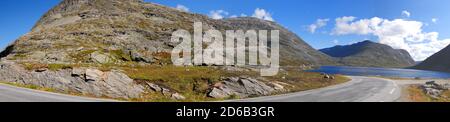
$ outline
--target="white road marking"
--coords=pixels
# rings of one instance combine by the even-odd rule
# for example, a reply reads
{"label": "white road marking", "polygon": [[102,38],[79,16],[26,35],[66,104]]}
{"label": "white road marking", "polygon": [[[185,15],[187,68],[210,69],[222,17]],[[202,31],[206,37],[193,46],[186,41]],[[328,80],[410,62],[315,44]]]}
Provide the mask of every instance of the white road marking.
{"label": "white road marking", "polygon": [[[266,101],[268,102],[272,101],[281,102],[296,102],[294,101],[303,102],[311,102],[324,101],[322,102],[331,101],[347,101],[349,102],[354,101],[359,102],[357,101],[378,102],[393,102],[400,97],[398,93],[397,89],[395,82],[390,83],[388,82],[393,80],[379,78],[375,78],[354,76],[349,76],[352,80],[343,84],[305,91],[280,95],[259,97],[255,98],[251,98],[238,100],[228,100],[228,102],[262,102]],[[346,91],[352,91],[348,95]],[[362,90],[360,91],[353,91],[354,90]],[[363,87],[365,89],[359,89]],[[395,87],[394,89],[391,87]],[[391,94],[388,93],[391,92]]]}
{"label": "white road marking", "polygon": [[389,80],[393,83],[394,87],[390,92],[390,94],[393,94],[395,91],[397,87],[398,89],[398,86],[396,82],[392,80]]}
{"label": "white road marking", "polygon": [[393,88],[390,92],[390,94],[393,94],[395,92],[396,88]]}

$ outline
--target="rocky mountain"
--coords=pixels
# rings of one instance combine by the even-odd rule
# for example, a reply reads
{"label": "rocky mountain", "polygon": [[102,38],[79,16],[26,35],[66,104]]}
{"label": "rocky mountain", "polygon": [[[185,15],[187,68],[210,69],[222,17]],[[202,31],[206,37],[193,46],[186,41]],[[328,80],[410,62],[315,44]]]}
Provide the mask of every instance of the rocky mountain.
{"label": "rocky mountain", "polygon": [[355,44],[342,46],[337,46],[329,48],[321,49],[320,51],[329,55],[333,57],[340,63],[344,65],[353,66],[376,67],[406,67],[413,66],[415,63],[411,56],[406,50],[398,49],[394,49],[390,46],[369,41],[364,41]]}
{"label": "rocky mountain", "polygon": [[282,65],[304,65],[302,64],[310,65],[314,65],[335,64],[331,57],[313,48],[302,39],[292,32],[278,24],[273,22],[254,18],[246,17],[240,18],[232,18],[224,20],[228,26],[236,30],[242,29],[245,30],[251,29],[258,30],[280,30],[280,59]]}
{"label": "rocky mountain", "polygon": [[168,56],[172,48],[177,45],[170,42],[171,33],[178,29],[184,29],[193,32],[193,22],[203,22],[203,30],[216,29],[221,31],[230,30],[265,29],[276,29],[280,30],[280,43],[281,65],[312,65],[329,64],[333,63],[332,59],[328,56],[314,49],[293,33],[279,25],[273,22],[252,18],[239,18],[220,20],[211,19],[203,15],[184,12],[172,8],[150,3],[146,3],[140,0],[64,0],[58,5],[43,16],[37,23],[30,32],[18,39],[4,51],[2,52],[0,56],[9,60],[30,61],[37,61],[47,63],[118,63],[130,61],[157,64],[167,64],[171,63]]}
{"label": "rocky mountain", "polygon": [[427,70],[442,71],[446,72],[450,72],[450,63],[448,59],[450,58],[450,45],[440,51],[436,53],[430,57],[426,59],[426,60],[415,66],[412,68]]}
{"label": "rocky mountain", "polygon": [[[29,32],[15,41],[0,53],[0,81],[4,81],[35,86],[52,89],[56,91],[101,97],[131,99],[142,98],[146,93],[156,100],[158,95],[175,99],[186,99],[181,94],[186,92],[200,96],[194,98],[203,98],[202,94],[210,93],[209,96],[214,97],[220,92],[222,97],[237,93],[241,96],[255,96],[269,94],[281,89],[279,85],[262,85],[273,81],[263,81],[252,77],[251,69],[243,69],[232,67],[192,67],[188,68],[171,66],[170,53],[177,44],[170,41],[173,32],[179,29],[187,30],[193,33],[193,22],[203,22],[203,30],[216,29],[220,31],[231,30],[263,29],[268,30],[276,29],[280,31],[280,65],[303,66],[334,64],[334,60],[327,55],[314,49],[293,33],[274,22],[262,20],[255,18],[239,18],[216,20],[203,15],[190,13],[152,3],[146,3],[141,0],[63,0],[61,3],[45,14]],[[233,80],[224,81],[227,77],[234,76]],[[310,76],[320,79],[322,76]],[[233,88],[233,92],[224,88]],[[218,88],[214,91],[210,91],[214,87]],[[285,78],[288,73],[283,73]],[[219,82],[218,86],[213,84]],[[292,87],[288,84],[284,86]],[[242,87],[245,91],[240,90]]]}

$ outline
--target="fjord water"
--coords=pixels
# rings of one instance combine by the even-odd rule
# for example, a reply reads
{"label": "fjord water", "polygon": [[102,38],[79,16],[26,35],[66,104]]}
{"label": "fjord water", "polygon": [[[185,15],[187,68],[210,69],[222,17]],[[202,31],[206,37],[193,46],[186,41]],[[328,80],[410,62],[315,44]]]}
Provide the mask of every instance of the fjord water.
{"label": "fjord water", "polygon": [[424,78],[441,78],[445,79],[450,78],[450,73],[432,71],[420,70],[411,69],[389,68],[383,68],[363,67],[359,67],[339,66],[323,66],[318,69],[312,70],[308,70],[308,72],[317,72],[331,74],[338,74],[356,76],[381,76],[386,77],[407,78],[417,78],[415,77]]}

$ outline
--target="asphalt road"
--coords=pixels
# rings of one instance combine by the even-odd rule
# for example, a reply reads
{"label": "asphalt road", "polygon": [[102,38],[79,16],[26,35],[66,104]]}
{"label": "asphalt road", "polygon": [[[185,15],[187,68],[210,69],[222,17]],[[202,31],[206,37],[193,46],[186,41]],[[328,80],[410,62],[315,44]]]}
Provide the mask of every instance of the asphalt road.
{"label": "asphalt road", "polygon": [[82,97],[74,96],[61,94],[48,92],[29,89],[16,87],[8,85],[2,84],[0,82],[0,102],[117,102],[114,100],[105,99],[101,99]]}
{"label": "asphalt road", "polygon": [[246,99],[232,101],[235,102],[395,102],[400,98],[401,94],[401,90],[395,82],[390,80],[378,78],[363,77],[355,76],[349,76],[352,80],[346,83],[328,87],[306,91],[300,92],[281,95],[261,97]]}
{"label": "asphalt road", "polygon": [[[394,81],[379,78],[375,78],[351,76],[352,80],[346,83],[328,87],[306,91],[280,95],[237,100],[233,100],[232,102],[393,102],[400,98],[401,91]],[[61,94],[16,87],[3,84],[0,84],[0,102],[118,102],[113,100],[82,97]]]}

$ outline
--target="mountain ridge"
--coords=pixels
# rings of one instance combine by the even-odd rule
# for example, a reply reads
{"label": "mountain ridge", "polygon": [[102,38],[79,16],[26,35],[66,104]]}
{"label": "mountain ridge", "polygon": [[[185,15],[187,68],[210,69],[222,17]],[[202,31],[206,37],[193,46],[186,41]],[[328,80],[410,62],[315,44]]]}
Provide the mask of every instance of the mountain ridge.
{"label": "mountain ridge", "polygon": [[434,54],[422,62],[412,68],[424,70],[429,70],[446,72],[450,72],[450,64],[448,59],[450,58],[450,45],[447,46],[447,47]]}
{"label": "mountain ridge", "polygon": [[329,48],[325,48],[318,51],[320,51],[331,56],[335,58],[335,60],[343,65],[352,66],[375,67],[408,67],[414,65],[414,61],[410,55],[406,50],[400,49],[394,49],[390,46],[374,42],[367,40],[364,41],[349,45],[342,45],[336,46]]}

